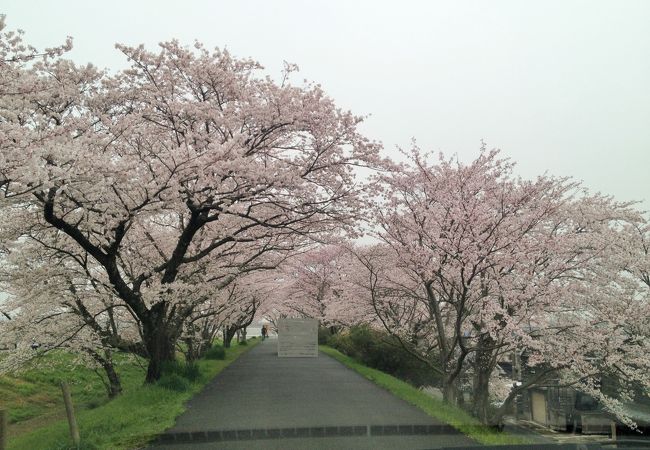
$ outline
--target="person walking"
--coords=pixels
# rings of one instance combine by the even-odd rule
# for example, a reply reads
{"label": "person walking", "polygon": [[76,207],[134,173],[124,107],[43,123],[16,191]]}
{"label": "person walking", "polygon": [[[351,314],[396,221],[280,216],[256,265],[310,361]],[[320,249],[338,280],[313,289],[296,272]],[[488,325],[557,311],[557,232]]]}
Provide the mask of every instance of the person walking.
{"label": "person walking", "polygon": [[264,324],[261,329],[262,339],[265,340],[268,336],[268,325]]}

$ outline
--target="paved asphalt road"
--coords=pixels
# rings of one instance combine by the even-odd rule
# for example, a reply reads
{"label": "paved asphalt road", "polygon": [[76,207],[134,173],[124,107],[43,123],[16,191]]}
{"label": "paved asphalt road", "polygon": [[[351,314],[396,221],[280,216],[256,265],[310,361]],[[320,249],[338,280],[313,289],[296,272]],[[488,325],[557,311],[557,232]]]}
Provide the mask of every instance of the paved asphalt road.
{"label": "paved asphalt road", "polygon": [[434,420],[423,412],[372,383],[333,359],[321,353],[318,358],[277,358],[277,340],[269,338],[241,357],[227,368],[189,402],[187,411],[178,418],[176,424],[164,434],[153,448],[160,450],[205,449],[396,449],[401,450],[475,446],[475,442]]}

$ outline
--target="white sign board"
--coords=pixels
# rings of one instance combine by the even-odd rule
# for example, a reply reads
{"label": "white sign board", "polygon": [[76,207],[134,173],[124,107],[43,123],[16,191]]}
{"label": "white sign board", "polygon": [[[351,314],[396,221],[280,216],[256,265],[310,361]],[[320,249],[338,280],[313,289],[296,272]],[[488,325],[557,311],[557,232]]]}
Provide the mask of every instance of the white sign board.
{"label": "white sign board", "polygon": [[318,357],[318,320],[314,319],[290,319],[279,319],[278,326],[278,357]]}

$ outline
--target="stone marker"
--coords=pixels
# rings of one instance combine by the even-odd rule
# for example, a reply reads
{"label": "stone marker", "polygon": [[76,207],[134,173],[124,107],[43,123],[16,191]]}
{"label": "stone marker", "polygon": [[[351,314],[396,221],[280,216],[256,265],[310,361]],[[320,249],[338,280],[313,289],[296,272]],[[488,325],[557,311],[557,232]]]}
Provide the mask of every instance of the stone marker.
{"label": "stone marker", "polygon": [[287,319],[280,319],[278,323],[278,357],[318,357],[318,320],[314,319]]}

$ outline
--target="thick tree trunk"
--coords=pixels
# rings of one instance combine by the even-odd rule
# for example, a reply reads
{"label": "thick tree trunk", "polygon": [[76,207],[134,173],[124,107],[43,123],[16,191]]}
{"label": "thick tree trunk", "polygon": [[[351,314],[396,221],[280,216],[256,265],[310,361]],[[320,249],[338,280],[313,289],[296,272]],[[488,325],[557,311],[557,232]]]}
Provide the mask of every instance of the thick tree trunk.
{"label": "thick tree trunk", "polygon": [[161,333],[156,333],[155,336],[151,336],[147,338],[146,344],[149,355],[149,363],[147,369],[147,374],[145,380],[146,383],[153,383],[160,379],[162,375],[163,369],[166,364],[174,360],[174,347],[173,342],[170,337]]}
{"label": "thick tree trunk", "polygon": [[451,379],[448,377],[444,377],[442,387],[443,400],[447,403],[453,405],[457,405],[458,392],[456,384],[455,379]]}
{"label": "thick tree trunk", "polygon": [[473,399],[472,412],[482,423],[487,425],[491,424],[491,420],[489,404],[489,381],[495,366],[494,355],[494,349],[495,341],[488,335],[482,335],[478,338],[476,356],[474,363],[473,392],[472,397]]}
{"label": "thick tree trunk", "polygon": [[238,328],[233,326],[233,327],[224,326],[224,348],[230,348],[232,340],[234,337]]}
{"label": "thick tree trunk", "polygon": [[142,321],[144,342],[147,350],[149,361],[145,383],[154,383],[161,377],[165,364],[175,360],[175,344],[177,336],[171,328],[164,314],[165,308],[162,303],[152,307],[146,319]]}
{"label": "thick tree trunk", "polygon": [[488,424],[490,419],[489,406],[489,380],[490,374],[485,371],[481,370],[474,374],[473,391],[473,396],[472,413],[484,424]]}
{"label": "thick tree trunk", "polygon": [[442,377],[442,388],[443,400],[447,403],[456,406],[458,405],[459,390],[458,389],[458,382],[460,371],[458,370],[453,370],[449,369],[450,364],[449,361],[449,355],[441,354],[439,357],[439,366],[447,369]]}

